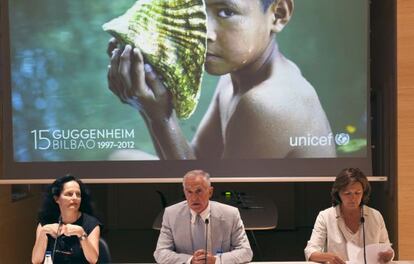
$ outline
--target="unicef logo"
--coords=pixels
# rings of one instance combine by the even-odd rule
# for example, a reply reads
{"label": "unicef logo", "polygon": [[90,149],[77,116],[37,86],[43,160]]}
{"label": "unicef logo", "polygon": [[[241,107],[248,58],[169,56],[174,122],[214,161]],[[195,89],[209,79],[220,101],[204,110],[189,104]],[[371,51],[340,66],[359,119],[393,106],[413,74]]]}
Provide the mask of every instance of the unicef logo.
{"label": "unicef logo", "polygon": [[335,135],[335,141],[337,145],[345,145],[349,143],[350,139],[350,135],[346,133],[340,133]]}

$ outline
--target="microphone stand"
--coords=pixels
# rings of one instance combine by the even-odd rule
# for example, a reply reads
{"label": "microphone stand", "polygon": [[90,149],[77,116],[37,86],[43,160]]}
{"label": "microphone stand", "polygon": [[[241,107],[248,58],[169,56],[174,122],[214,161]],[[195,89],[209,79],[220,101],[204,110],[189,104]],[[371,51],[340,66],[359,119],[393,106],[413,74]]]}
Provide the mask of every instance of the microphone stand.
{"label": "microphone stand", "polygon": [[363,250],[364,264],[367,264],[366,257],[366,247],[365,234],[365,230],[364,226],[365,220],[364,216],[363,205],[361,207],[361,219],[360,219],[362,224],[363,240]]}
{"label": "microphone stand", "polygon": [[62,218],[63,217],[59,216],[58,225],[57,233],[55,241],[53,246],[52,255],[52,261],[54,262],[55,253],[56,249],[57,241],[59,237],[59,233],[61,228],[62,222]]}
{"label": "microphone stand", "polygon": [[206,234],[205,250],[205,264],[207,264],[207,258],[208,242],[208,230],[209,220],[207,217],[205,220],[206,229],[205,236]]}

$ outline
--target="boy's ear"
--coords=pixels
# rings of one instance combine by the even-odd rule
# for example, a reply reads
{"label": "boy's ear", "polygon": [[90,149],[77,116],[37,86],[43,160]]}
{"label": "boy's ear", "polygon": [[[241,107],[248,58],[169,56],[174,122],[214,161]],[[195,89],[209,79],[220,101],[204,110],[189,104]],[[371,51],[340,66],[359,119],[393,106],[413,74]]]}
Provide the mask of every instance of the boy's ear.
{"label": "boy's ear", "polygon": [[292,15],[294,7],[294,0],[275,0],[273,4],[271,5],[269,9],[272,13],[273,17],[273,25],[272,30],[276,33],[280,32],[285,26],[289,21]]}

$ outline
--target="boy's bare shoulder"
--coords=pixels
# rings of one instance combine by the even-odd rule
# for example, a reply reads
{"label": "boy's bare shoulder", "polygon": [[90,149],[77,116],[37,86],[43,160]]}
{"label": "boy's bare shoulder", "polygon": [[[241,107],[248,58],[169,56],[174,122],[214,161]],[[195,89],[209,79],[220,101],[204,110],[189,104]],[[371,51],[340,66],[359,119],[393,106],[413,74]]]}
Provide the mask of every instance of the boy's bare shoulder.
{"label": "boy's bare shoulder", "polygon": [[313,148],[294,148],[289,145],[291,137],[311,135],[318,137],[325,137],[332,133],[328,120],[314,88],[302,75],[299,70],[293,63],[286,60],[285,64],[279,65],[277,74],[270,75],[268,79],[242,95],[226,127],[225,142],[225,157],[231,157],[245,155],[242,157],[305,157],[317,155],[334,156],[335,152],[332,146]]}
{"label": "boy's bare shoulder", "polygon": [[277,73],[273,74],[265,81],[245,94],[240,101],[238,109],[244,112],[248,112],[255,113],[257,118],[264,118],[263,121],[268,120],[276,120],[288,126],[294,125],[294,129],[298,127],[298,122],[302,123],[320,121],[325,122],[326,117],[321,105],[317,94],[314,88],[302,75],[299,69],[291,62],[287,60],[278,64]]}

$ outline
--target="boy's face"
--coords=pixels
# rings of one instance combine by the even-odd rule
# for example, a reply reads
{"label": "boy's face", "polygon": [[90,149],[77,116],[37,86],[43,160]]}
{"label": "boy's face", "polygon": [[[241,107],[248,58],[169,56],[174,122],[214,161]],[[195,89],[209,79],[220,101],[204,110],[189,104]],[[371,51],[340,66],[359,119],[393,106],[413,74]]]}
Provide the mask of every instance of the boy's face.
{"label": "boy's face", "polygon": [[272,35],[272,23],[274,16],[270,7],[267,11],[263,11],[261,0],[206,0],[206,6],[208,19],[207,34],[208,41],[207,46],[207,56],[205,66],[207,72],[216,75],[221,75],[239,70],[257,59],[264,51],[267,46]]}

